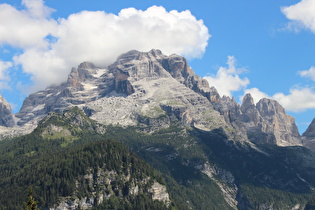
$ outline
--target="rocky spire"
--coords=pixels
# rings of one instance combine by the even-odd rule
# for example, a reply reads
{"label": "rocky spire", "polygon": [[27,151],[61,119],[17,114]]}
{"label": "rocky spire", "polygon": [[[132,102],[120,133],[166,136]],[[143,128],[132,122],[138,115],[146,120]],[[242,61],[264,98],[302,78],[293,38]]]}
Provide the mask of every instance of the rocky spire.
{"label": "rocky spire", "polygon": [[11,127],[15,125],[12,112],[11,107],[8,102],[4,99],[2,95],[0,95],[0,126]]}
{"label": "rocky spire", "polygon": [[302,137],[302,141],[303,145],[312,150],[315,151],[315,118],[314,118],[311,123],[308,127],[307,130],[303,133]]}
{"label": "rocky spire", "polygon": [[315,138],[315,118],[314,118],[311,123],[308,127],[306,131],[304,132],[302,136],[308,137],[312,137]]}

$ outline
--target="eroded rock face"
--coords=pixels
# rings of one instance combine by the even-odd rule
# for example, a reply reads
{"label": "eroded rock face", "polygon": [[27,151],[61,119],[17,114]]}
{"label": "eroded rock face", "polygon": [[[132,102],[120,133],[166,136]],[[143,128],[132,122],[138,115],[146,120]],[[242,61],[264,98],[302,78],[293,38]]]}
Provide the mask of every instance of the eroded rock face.
{"label": "eroded rock face", "polygon": [[264,144],[266,143],[279,145],[280,146],[284,146],[301,145],[301,140],[294,118],[286,114],[284,108],[277,102],[273,100],[264,98],[265,99],[261,99],[255,106],[252,96],[250,94],[246,94],[243,99],[242,105],[240,106],[234,101],[230,99],[222,98],[220,106],[218,109],[233,126],[236,129],[246,133],[249,140],[255,143]]}
{"label": "eroded rock face", "polygon": [[37,122],[50,112],[61,112],[65,109],[72,106],[79,106],[92,118],[103,124],[136,125],[147,128],[151,131],[167,127],[174,123],[180,126],[192,126],[207,131],[214,129],[223,129],[230,139],[247,140],[257,143],[270,143],[284,146],[301,144],[300,138],[293,118],[286,114],[284,109],[275,101],[268,99],[263,99],[255,105],[252,98],[249,94],[245,96],[241,106],[234,99],[225,96],[221,98],[215,88],[209,86],[208,82],[199,76],[189,67],[185,58],[177,55],[166,56],[159,50],[152,50],[148,52],[141,52],[133,50],[118,57],[116,62],[105,68],[98,67],[91,63],[86,62],[72,69],[66,82],[59,85],[50,87],[45,90],[32,94],[24,101],[21,111],[16,115],[18,125],[22,126],[31,122]]}
{"label": "eroded rock face", "polygon": [[185,59],[177,55],[165,56],[158,50],[152,50],[145,53],[137,51],[131,51],[118,57],[117,61],[105,68],[97,67],[90,63],[86,62],[71,70],[68,80],[60,85],[50,87],[45,90],[32,94],[25,100],[21,110],[16,116],[18,119],[18,125],[22,126],[30,122],[38,121],[44,117],[49,112],[61,112],[68,107],[75,106],[81,107],[92,118],[103,124],[138,125],[150,128],[149,131],[163,128],[175,123],[180,126],[193,126],[203,130],[210,130],[218,128],[223,128],[232,139],[233,137],[229,124],[225,122],[224,118],[218,111],[214,110],[213,105],[208,98],[216,98],[215,89],[209,87],[207,81],[194,74],[193,70],[189,67]]}
{"label": "eroded rock face", "polygon": [[159,184],[161,183],[156,182],[155,181],[149,190],[149,191],[152,195],[152,199],[160,201],[164,203],[168,206],[170,205],[171,201],[169,197],[169,193],[167,191],[166,186]]}
{"label": "eroded rock face", "polygon": [[261,127],[261,131],[267,134],[267,139],[274,140],[277,145],[287,146],[290,145],[301,145],[300,137],[294,118],[286,114],[284,109],[277,101],[269,99],[261,99],[256,106],[259,113],[262,119]]}
{"label": "eroded rock face", "polygon": [[9,127],[10,127],[14,126],[15,122],[14,121],[12,112],[11,107],[7,101],[0,95],[0,126]]}
{"label": "eroded rock face", "polygon": [[314,118],[309,126],[305,132],[303,133],[302,138],[303,145],[312,150],[315,151],[315,118]]}

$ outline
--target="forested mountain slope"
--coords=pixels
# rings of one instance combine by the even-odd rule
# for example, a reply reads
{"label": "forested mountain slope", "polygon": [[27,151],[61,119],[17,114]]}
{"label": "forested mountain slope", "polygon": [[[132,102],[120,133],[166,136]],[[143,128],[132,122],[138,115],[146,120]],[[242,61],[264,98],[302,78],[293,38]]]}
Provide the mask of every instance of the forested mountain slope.
{"label": "forested mountain slope", "polygon": [[[144,132],[142,127],[130,127],[106,126],[99,124],[85,116],[80,109],[75,108],[60,114],[52,113],[41,121],[38,127],[31,134],[7,141],[0,142],[0,152],[1,158],[0,171],[1,175],[0,186],[1,209],[20,209],[26,197],[28,187],[32,186],[34,190],[34,196],[39,202],[40,207],[55,207],[73,209],[78,206],[105,209],[110,209],[114,207],[122,209],[161,209],[165,208],[186,209],[301,209],[312,206],[315,180],[314,154],[302,147],[257,146],[229,140],[223,131],[219,129],[207,132],[196,129],[179,127],[175,125],[149,134]],[[134,153],[130,152],[128,146]]]}

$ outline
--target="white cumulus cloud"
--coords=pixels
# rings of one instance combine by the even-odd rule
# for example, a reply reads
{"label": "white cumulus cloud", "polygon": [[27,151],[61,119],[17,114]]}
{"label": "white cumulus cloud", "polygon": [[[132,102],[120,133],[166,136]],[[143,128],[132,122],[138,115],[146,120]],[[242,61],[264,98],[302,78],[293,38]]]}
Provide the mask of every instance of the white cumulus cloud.
{"label": "white cumulus cloud", "polygon": [[294,112],[300,112],[304,111],[308,109],[315,109],[315,93],[312,89],[308,88],[293,88],[290,90],[290,94],[286,95],[282,93],[276,93],[272,98],[280,103],[286,110]]}
{"label": "white cumulus cloud", "polygon": [[311,80],[315,81],[315,67],[313,66],[308,70],[306,70],[298,72],[298,74],[302,77],[306,77],[311,79]]}
{"label": "white cumulus cloud", "polygon": [[54,20],[45,18],[44,11],[45,9],[39,6],[31,5],[32,2],[42,2],[39,0],[29,0],[23,1],[28,9],[19,11],[10,5],[6,4],[0,4],[0,45],[9,45],[15,47],[23,48],[42,47],[46,47],[48,44],[45,38],[56,30],[56,21]]}
{"label": "white cumulus cloud", "polygon": [[286,17],[290,20],[291,20],[291,24],[288,26],[294,29],[302,27],[306,28],[310,30],[315,33],[315,1],[313,0],[303,0],[298,3],[287,7],[282,7],[281,10]]}
{"label": "white cumulus cloud", "polygon": [[246,87],[249,83],[249,79],[247,78],[240,78],[240,74],[244,71],[244,69],[240,69],[236,67],[236,61],[235,57],[231,56],[228,56],[228,59],[227,63],[228,67],[220,67],[216,74],[216,75],[211,76],[207,76],[203,77],[208,81],[210,86],[214,86],[222,97],[224,95],[228,96],[232,96],[232,92],[234,91],[238,91]]}
{"label": "white cumulus cloud", "polygon": [[142,51],[148,51],[154,48],[162,50],[163,53],[168,54],[176,53],[191,58],[201,57],[205,50],[208,40],[210,36],[207,28],[200,19],[198,20],[188,11],[179,12],[174,10],[169,12],[162,7],[153,6],[144,11],[133,8],[124,9],[117,15],[105,13],[104,11],[95,11],[97,12],[85,11],[71,15],[66,19],[60,21],[57,35],[58,41],[51,46],[60,57],[64,58],[67,62],[73,65],[83,61],[92,61],[99,65],[107,65],[112,63],[120,54],[134,49]]}
{"label": "white cumulus cloud", "polygon": [[54,12],[54,9],[48,7],[44,5],[44,1],[42,0],[22,0],[22,5],[24,5],[27,9],[27,10],[23,12],[25,12],[32,17],[38,18],[42,18],[49,17],[52,12]]}
{"label": "white cumulus cloud", "polygon": [[65,69],[66,64],[64,63],[65,61],[55,54],[53,50],[49,50],[47,51],[39,49],[29,49],[22,54],[13,58],[15,64],[19,64],[23,66],[24,72],[30,75],[34,85],[29,87],[28,90],[24,90],[25,93],[33,92],[46,87],[49,85],[56,84],[66,79],[66,75],[68,74],[70,69]]}
{"label": "white cumulus cloud", "polygon": [[30,74],[33,82],[33,91],[45,88],[49,85],[59,83],[65,80],[71,68],[82,62],[87,61],[93,62],[97,65],[106,66],[114,62],[119,55],[130,50],[148,51],[152,49],[159,49],[167,55],[175,53],[187,57],[188,59],[201,57],[205,51],[210,35],[202,20],[197,20],[195,16],[188,10],[180,12],[175,10],[168,11],[163,7],[153,6],[144,11],[133,8],[122,9],[117,15],[100,11],[84,11],[70,15],[66,18],[62,18],[57,20],[52,19],[50,15],[54,10],[46,6],[43,0],[22,0],[22,4],[26,9],[19,10],[8,4],[0,4],[0,45],[8,45],[20,48],[22,53],[15,55],[13,59],[15,65],[20,65],[25,73]]}

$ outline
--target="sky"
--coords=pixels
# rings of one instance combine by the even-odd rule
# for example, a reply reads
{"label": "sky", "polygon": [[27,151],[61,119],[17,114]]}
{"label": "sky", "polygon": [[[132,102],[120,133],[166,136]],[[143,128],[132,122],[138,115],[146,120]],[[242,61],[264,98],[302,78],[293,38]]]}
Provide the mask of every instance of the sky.
{"label": "sky", "polygon": [[166,56],[175,53],[185,57],[196,73],[209,81],[210,86],[216,87],[220,95],[234,97],[240,104],[245,93],[251,93],[256,103],[264,97],[276,100],[284,107],[287,113],[295,117],[301,135],[315,116],[315,0],[240,0],[189,0],[118,0],[112,1],[90,0],[45,0],[0,0],[0,92],[11,105],[14,113],[18,112],[25,98],[29,94],[45,88],[50,85],[64,82],[72,67],[78,66],[81,62],[90,61],[100,66],[106,66],[114,62],[119,55],[133,49],[146,52],[152,49],[160,49]]}

